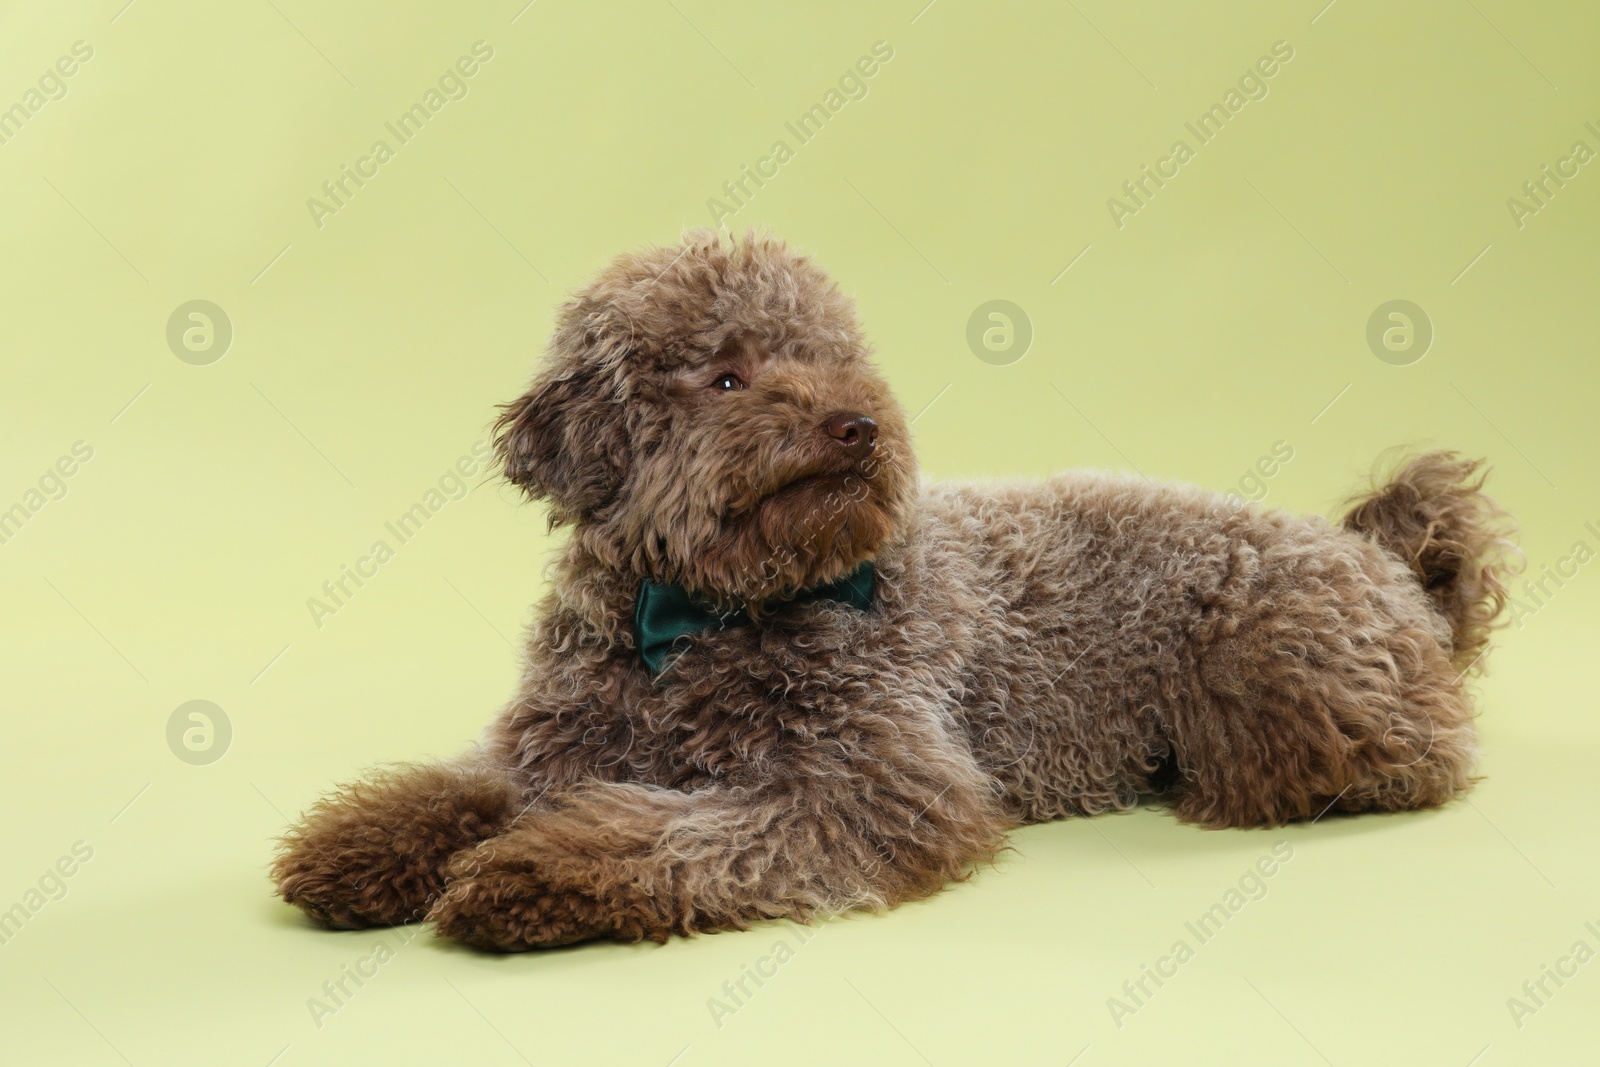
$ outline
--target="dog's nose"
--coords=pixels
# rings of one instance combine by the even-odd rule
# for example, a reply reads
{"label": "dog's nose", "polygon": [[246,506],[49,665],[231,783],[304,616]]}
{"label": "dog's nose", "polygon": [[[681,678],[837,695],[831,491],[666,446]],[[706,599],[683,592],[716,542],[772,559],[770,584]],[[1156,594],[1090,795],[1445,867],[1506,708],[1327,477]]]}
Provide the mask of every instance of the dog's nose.
{"label": "dog's nose", "polygon": [[877,423],[867,416],[854,411],[832,414],[823,424],[825,431],[842,446],[853,459],[859,461],[870,455],[875,447],[877,436]]}

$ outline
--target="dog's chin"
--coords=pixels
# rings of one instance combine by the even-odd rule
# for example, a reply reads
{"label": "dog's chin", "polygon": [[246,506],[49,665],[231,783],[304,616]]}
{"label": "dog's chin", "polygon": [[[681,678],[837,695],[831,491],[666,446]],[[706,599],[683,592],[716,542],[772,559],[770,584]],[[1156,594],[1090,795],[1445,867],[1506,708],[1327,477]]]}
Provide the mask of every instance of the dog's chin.
{"label": "dog's chin", "polygon": [[880,499],[874,485],[852,471],[812,473],[795,479],[766,495],[750,511],[726,523],[713,546],[697,561],[702,594],[750,605],[783,598],[805,588],[842,577],[873,556],[895,527],[894,511]]}

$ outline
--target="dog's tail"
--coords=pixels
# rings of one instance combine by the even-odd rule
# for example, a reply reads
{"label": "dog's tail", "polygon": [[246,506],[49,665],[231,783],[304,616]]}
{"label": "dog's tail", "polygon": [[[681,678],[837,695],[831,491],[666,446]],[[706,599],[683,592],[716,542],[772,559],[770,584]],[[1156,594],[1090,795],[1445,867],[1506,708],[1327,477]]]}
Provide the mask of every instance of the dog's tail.
{"label": "dog's tail", "polygon": [[1514,529],[1510,515],[1481,490],[1488,472],[1481,460],[1466,460],[1449,451],[1436,451],[1411,457],[1386,479],[1374,478],[1372,488],[1351,498],[1343,526],[1367,536],[1408,564],[1417,576],[1436,611],[1447,621],[1453,636],[1451,659],[1464,672],[1478,666],[1508,599],[1506,580],[1520,568],[1521,554],[1511,539]]}

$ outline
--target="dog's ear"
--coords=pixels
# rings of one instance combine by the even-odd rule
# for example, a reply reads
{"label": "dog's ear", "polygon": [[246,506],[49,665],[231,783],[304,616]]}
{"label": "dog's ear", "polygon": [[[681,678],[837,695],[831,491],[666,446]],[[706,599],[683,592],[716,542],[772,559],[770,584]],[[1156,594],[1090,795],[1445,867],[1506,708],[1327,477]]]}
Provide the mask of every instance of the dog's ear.
{"label": "dog's ear", "polygon": [[611,396],[597,368],[567,363],[539,374],[523,397],[504,405],[495,426],[494,446],[508,480],[521,487],[530,499],[548,499],[553,506],[552,523],[581,521],[614,499],[627,470],[627,434],[622,422],[623,404]]}

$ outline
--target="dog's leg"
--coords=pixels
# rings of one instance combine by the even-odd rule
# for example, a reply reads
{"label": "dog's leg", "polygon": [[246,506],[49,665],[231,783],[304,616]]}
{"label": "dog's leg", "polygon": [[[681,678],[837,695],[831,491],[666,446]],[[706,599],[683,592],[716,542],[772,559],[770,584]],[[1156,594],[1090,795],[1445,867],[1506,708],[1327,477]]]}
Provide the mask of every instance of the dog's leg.
{"label": "dog's leg", "polygon": [[1397,652],[1398,680],[1379,700],[1361,700],[1358,713],[1359,729],[1345,731],[1361,740],[1342,767],[1342,775],[1328,801],[1334,811],[1405,810],[1440,806],[1473,784],[1471,773],[1477,751],[1473,712],[1458,671],[1431,640],[1420,640]]}
{"label": "dog's leg", "polygon": [[281,896],[324,926],[345,929],[420,921],[444,887],[444,865],[451,855],[501,831],[516,814],[519,790],[505,772],[488,765],[475,753],[455,762],[404,766],[379,771],[320,800],[282,840],[271,874]]}
{"label": "dog's leg", "polygon": [[1359,654],[1346,648],[1343,660],[1318,663],[1299,660],[1299,669],[1283,671],[1250,695],[1210,692],[1196,711],[1179,716],[1176,735],[1181,776],[1170,795],[1178,817],[1212,827],[1273,825],[1321,815],[1324,811],[1402,810],[1439,806],[1471,784],[1470,770],[1476,751],[1471,707],[1444,650],[1426,630],[1398,629]]}
{"label": "dog's leg", "polygon": [[553,808],[526,813],[505,833],[459,855],[450,863],[451,883],[430,914],[440,934],[501,951],[553,946],[596,937],[664,940],[673,933],[745,928],[753,922],[784,917],[800,920],[859,907],[882,908],[933,892],[997,850],[1003,833],[989,783],[968,760],[964,766],[832,768],[810,777],[743,788],[716,787],[693,793],[637,785],[594,784],[563,796]]}

